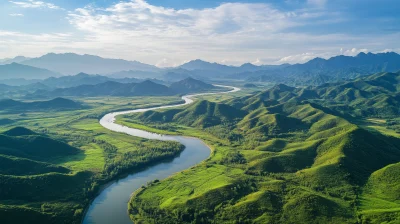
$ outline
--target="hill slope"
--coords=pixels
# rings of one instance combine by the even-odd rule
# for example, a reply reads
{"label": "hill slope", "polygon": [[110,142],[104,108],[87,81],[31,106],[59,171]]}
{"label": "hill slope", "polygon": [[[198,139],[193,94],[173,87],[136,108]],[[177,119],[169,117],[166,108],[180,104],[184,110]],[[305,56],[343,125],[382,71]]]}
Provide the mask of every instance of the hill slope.
{"label": "hill slope", "polygon": [[[162,112],[150,111],[137,115],[125,116],[124,121],[128,122],[133,119],[137,122],[158,127],[162,123],[167,128],[166,123],[185,125],[202,130],[200,134],[194,136],[206,138],[208,143],[214,146],[214,155],[202,165],[157,183],[153,183],[137,192],[130,202],[130,217],[136,222],[190,223],[194,222],[209,223],[355,223],[359,220],[373,220],[377,223],[397,220],[399,208],[396,184],[389,186],[390,180],[397,180],[392,166],[400,161],[400,140],[377,133],[367,131],[339,116],[337,112],[306,100],[320,97],[324,94],[312,89],[298,89],[283,85],[278,86],[254,95],[228,101],[224,104],[201,101],[182,109],[167,110]],[[391,202],[390,209],[370,211],[369,202],[383,200]],[[224,107],[226,112],[216,113],[216,107]],[[378,191],[379,199],[372,195]],[[386,187],[388,191],[381,191]],[[362,193],[359,189],[365,189]],[[365,202],[359,200],[370,200]]]}
{"label": "hill slope", "polygon": [[54,88],[66,88],[73,87],[81,85],[94,85],[110,81],[118,82],[123,83],[130,83],[139,82],[139,80],[134,78],[115,79],[106,76],[96,75],[91,75],[83,73],[79,73],[79,74],[72,76],[64,76],[56,78],[54,77],[49,78],[39,82],[43,84]]}
{"label": "hill slope", "polygon": [[196,93],[209,90],[218,89],[218,88],[210,84],[208,84],[199,80],[194,79],[190,77],[187,78],[182,80],[171,84],[170,87],[171,90],[177,93],[183,94],[186,93]]}
{"label": "hill slope", "polygon": [[63,98],[57,98],[47,101],[22,102],[9,99],[10,100],[0,100],[0,110],[16,110],[20,111],[33,110],[63,110],[67,109],[68,110],[79,109],[83,107],[81,104],[71,100]]}
{"label": "hill slope", "polygon": [[82,85],[74,87],[66,88],[59,88],[52,91],[43,91],[37,92],[32,96],[148,96],[171,95],[176,94],[166,86],[159,84],[153,82],[149,80],[147,80],[140,83],[122,83],[111,81],[106,82],[94,85]]}

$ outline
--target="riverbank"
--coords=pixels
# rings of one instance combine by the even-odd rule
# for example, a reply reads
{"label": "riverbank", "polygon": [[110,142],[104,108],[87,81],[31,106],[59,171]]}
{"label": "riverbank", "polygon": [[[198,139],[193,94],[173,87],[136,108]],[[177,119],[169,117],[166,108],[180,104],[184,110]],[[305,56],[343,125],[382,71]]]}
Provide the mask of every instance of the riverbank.
{"label": "riverbank", "polygon": [[[86,214],[83,223],[108,223],[112,222],[123,223],[131,223],[127,211],[127,203],[133,191],[150,182],[156,179],[164,179],[169,176],[183,170],[190,168],[208,158],[210,154],[210,148],[204,143],[198,139],[188,137],[163,135],[147,132],[142,130],[129,128],[115,123],[116,116],[124,114],[144,112],[150,110],[176,107],[186,105],[193,102],[192,97],[204,95],[230,93],[231,92],[239,91],[240,89],[232,87],[228,87],[231,91],[216,93],[207,93],[197,94],[181,97],[186,102],[183,104],[171,105],[153,108],[148,108],[112,113],[105,115],[99,122],[102,126],[112,131],[127,134],[138,137],[150,139],[155,139],[165,141],[178,141],[187,148],[182,152],[180,156],[169,163],[162,163],[149,168],[144,171],[133,174],[111,185],[101,192],[99,196],[93,201]],[[113,219],[106,215],[111,213],[113,214]]]}

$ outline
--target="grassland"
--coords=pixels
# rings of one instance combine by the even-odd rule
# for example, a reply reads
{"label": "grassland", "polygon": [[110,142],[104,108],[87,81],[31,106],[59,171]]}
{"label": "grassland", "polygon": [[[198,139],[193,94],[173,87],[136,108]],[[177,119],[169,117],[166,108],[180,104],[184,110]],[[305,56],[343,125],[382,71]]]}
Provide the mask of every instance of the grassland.
{"label": "grassland", "polygon": [[[33,111],[26,112],[0,111],[0,120],[6,121],[0,124],[0,134],[16,127],[24,127],[33,131],[29,136],[4,137],[20,140],[22,138],[43,138],[35,136],[45,136],[50,142],[54,140],[74,148],[74,153],[62,155],[56,154],[50,158],[38,157],[26,158],[22,155],[9,155],[10,150],[0,151],[0,159],[6,167],[0,169],[1,188],[0,199],[0,223],[24,223],[28,222],[37,223],[79,223],[81,219],[85,208],[103,184],[127,172],[132,172],[154,162],[175,156],[184,148],[179,143],[147,140],[109,131],[101,126],[97,121],[105,114],[112,111],[142,108],[181,102],[180,96],[170,97],[127,97],[85,98],[73,99],[85,105],[84,109],[64,111]],[[23,172],[17,167],[29,166],[30,173]],[[43,150],[52,150],[50,145],[42,145]],[[146,160],[136,161],[136,157],[146,157]]]}
{"label": "grassland", "polygon": [[[138,223],[318,223],[396,223],[400,220],[398,198],[398,188],[400,184],[396,170],[400,157],[400,141],[393,135],[388,135],[383,132],[371,131],[359,123],[347,120],[334,111],[316,104],[294,100],[283,88],[231,99],[209,96],[210,101],[220,102],[216,104],[201,101],[182,108],[143,113],[118,117],[118,122],[128,126],[144,129],[154,132],[194,136],[202,139],[213,148],[212,156],[200,165],[159,182],[152,183],[136,192],[129,203],[131,219]],[[380,119],[367,121],[383,126],[386,122]],[[241,110],[243,114],[236,111]]]}

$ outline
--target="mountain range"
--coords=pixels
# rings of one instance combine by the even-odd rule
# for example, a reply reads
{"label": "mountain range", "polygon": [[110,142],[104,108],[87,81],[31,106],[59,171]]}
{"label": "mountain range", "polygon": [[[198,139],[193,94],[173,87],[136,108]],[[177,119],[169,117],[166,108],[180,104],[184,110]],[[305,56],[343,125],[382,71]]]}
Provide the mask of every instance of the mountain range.
{"label": "mountain range", "polygon": [[[297,86],[313,85],[317,86],[329,82],[333,82],[352,79],[379,72],[397,72],[400,68],[400,55],[393,52],[387,53],[379,53],[375,54],[369,53],[361,53],[354,57],[350,56],[338,56],[327,59],[317,58],[311,60],[303,64],[261,65],[260,66],[249,63],[244,64],[240,66],[231,66],[208,62],[197,59],[174,68],[166,68],[162,69],[152,65],[145,64],[135,61],[130,61],[118,59],[109,59],[91,55],[80,55],[71,53],[59,54],[50,53],[37,58],[29,58],[19,57],[2,61],[3,65],[0,65],[0,80],[24,78],[27,79],[42,79],[64,75],[73,75],[81,73],[106,75],[115,78],[133,77],[148,78],[161,78],[167,81],[175,81],[190,77],[203,80],[222,79],[227,79],[244,80],[248,82],[257,82],[280,83]],[[3,64],[8,62],[13,62],[10,64]]]}
{"label": "mountain range", "polygon": [[77,74],[81,72],[92,74],[106,74],[123,71],[124,70],[153,71],[157,71],[160,69],[155,66],[149,65],[135,61],[130,61],[119,59],[107,59],[92,55],[80,55],[71,53],[59,54],[50,53],[40,57],[31,59],[24,61],[20,62],[22,64],[55,71],[67,75],[72,75]]}
{"label": "mountain range", "polygon": [[112,78],[107,76],[97,75],[91,75],[83,73],[79,73],[79,74],[73,76],[51,77],[41,81],[39,82],[47,86],[54,88],[64,88],[73,87],[81,85],[94,85],[110,81],[124,83],[140,82],[141,80],[134,78]]}
{"label": "mountain range", "polygon": [[24,65],[16,63],[12,63],[10,64],[0,65],[0,80],[3,79],[17,79],[21,78],[28,79],[43,79],[51,77],[57,77],[61,76],[61,74],[45,69],[35,67],[27,65]]}
{"label": "mountain range", "polygon": [[263,82],[284,83],[294,85],[319,85],[328,82],[333,82],[351,79],[380,72],[396,72],[400,70],[400,55],[391,51],[390,53],[367,54],[361,53],[354,57],[346,56],[338,56],[328,59],[316,58],[306,63],[287,66],[283,68],[270,70],[265,70],[253,72],[248,72],[232,75],[231,78],[240,79],[255,82]]}
{"label": "mountain range", "polygon": [[108,81],[92,85],[81,85],[68,88],[59,88],[52,90],[39,90],[32,94],[31,97],[39,97],[62,96],[165,96],[189,93],[203,91],[216,90],[220,88],[192,78],[188,78],[172,84],[169,87],[149,80],[147,80],[137,83],[124,83],[112,81]]}

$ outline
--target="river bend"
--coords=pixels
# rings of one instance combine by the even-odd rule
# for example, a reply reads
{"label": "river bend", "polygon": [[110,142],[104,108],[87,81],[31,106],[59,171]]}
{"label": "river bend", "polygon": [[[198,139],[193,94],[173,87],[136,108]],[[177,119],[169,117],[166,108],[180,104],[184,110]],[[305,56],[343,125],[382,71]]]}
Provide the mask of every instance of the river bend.
{"label": "river bend", "polygon": [[171,105],[149,108],[115,112],[107,114],[100,120],[100,124],[104,127],[112,131],[123,133],[142,138],[166,141],[178,141],[186,147],[181,154],[170,161],[157,164],[139,172],[136,172],[122,179],[115,181],[106,188],[93,200],[88,209],[83,220],[83,224],[132,224],[127,212],[127,207],[131,194],[145,184],[156,179],[162,180],[176,173],[192,167],[206,159],[210,156],[210,148],[200,139],[182,136],[162,135],[128,127],[121,125],[115,123],[116,116],[124,114],[139,113],[151,110],[177,107],[190,104],[194,102],[194,97],[203,95],[220,94],[225,94],[240,91],[240,88],[228,86],[216,85],[215,86],[228,88],[232,90],[224,92],[212,93],[203,93],[183,96],[182,98],[185,102],[181,104]]}

